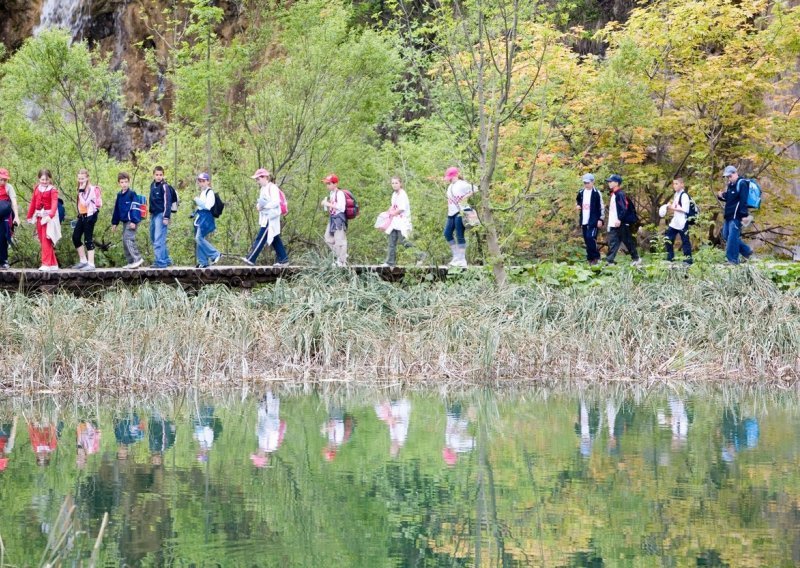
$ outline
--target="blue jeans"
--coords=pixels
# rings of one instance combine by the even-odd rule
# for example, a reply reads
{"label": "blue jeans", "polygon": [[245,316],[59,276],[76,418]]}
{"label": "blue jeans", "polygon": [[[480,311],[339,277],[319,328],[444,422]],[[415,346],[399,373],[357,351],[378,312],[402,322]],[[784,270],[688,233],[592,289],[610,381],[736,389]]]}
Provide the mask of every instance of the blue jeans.
{"label": "blue jeans", "polygon": [[460,213],[452,216],[448,216],[444,231],[444,236],[448,243],[454,243],[454,232],[455,234],[456,242],[461,245],[466,244],[465,235],[465,229]]}
{"label": "blue jeans", "polygon": [[199,227],[196,227],[195,237],[196,247],[196,255],[198,264],[203,267],[208,266],[210,261],[217,259],[220,255],[219,251],[203,236]]}
{"label": "blue jeans", "polygon": [[160,267],[166,267],[172,265],[173,261],[169,256],[166,243],[168,231],[168,225],[164,225],[163,220],[163,213],[152,215],[150,225],[150,239],[153,244],[155,259],[154,264]]}
{"label": "blue jeans", "polygon": [[587,259],[589,262],[599,260],[601,256],[597,246],[597,241],[598,227],[596,226],[582,225],[582,233],[585,245]]}
{"label": "blue jeans", "polygon": [[[268,230],[268,226],[261,227],[252,246],[251,251],[247,258],[250,262],[255,263],[258,257],[266,244]],[[271,245],[275,251],[276,257],[276,263],[287,263],[289,259],[281,238],[279,234],[274,237]]]}
{"label": "blue jeans", "polygon": [[678,230],[670,226],[667,229],[665,235],[666,239],[665,244],[665,249],[667,253],[667,261],[673,261],[674,257],[674,243],[677,236],[681,235],[682,249],[684,256],[684,262],[688,264],[692,264],[692,251],[691,242],[688,233],[688,224],[684,230]]}
{"label": "blue jeans", "polygon": [[722,237],[726,244],[726,257],[728,262],[734,264],[739,264],[739,255],[749,258],[752,254],[751,248],[741,241],[741,228],[742,224],[740,220],[733,219],[724,221],[722,232]]}

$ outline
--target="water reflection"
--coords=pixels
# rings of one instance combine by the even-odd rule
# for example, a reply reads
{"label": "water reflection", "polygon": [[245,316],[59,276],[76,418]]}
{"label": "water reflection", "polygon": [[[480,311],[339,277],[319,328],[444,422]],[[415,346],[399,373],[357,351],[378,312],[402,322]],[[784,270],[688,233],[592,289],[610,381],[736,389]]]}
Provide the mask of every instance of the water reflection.
{"label": "water reflection", "polygon": [[[175,400],[85,408],[75,405],[46,404],[33,410],[26,400],[0,406],[0,525],[7,565],[35,565],[49,542],[63,541],[62,558],[78,565],[88,559],[104,512],[111,514],[102,550],[104,565],[273,565],[277,566],[482,565],[530,566],[695,565],[789,566],[800,562],[800,406],[793,396],[770,401],[714,396],[679,396],[670,391],[634,398],[618,394],[495,396],[481,392],[443,399],[429,394],[383,397],[368,393],[351,396],[297,396],[271,390],[246,400],[189,396]],[[75,505],[70,533],[64,538],[58,511],[69,498]]]}

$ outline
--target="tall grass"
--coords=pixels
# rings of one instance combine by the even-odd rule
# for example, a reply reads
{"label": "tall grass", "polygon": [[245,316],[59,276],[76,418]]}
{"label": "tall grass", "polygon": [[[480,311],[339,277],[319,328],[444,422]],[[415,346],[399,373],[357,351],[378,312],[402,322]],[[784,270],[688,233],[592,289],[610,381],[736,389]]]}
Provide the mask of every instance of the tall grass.
{"label": "tall grass", "polygon": [[644,282],[634,282],[632,273],[621,271],[593,287],[550,287],[546,285],[513,285],[499,291],[489,280],[478,279],[402,286],[325,268],[290,282],[282,281],[248,294],[219,287],[207,287],[194,294],[165,285],[113,289],[95,297],[81,298],[66,294],[48,296],[0,295],[4,370],[1,387],[13,391],[47,390],[136,392],[231,386],[258,379],[284,379],[310,382],[323,381],[483,384],[512,380],[652,381],[666,379],[746,379],[795,380],[800,374],[800,293],[781,291],[755,268],[741,267],[696,277],[677,270]]}

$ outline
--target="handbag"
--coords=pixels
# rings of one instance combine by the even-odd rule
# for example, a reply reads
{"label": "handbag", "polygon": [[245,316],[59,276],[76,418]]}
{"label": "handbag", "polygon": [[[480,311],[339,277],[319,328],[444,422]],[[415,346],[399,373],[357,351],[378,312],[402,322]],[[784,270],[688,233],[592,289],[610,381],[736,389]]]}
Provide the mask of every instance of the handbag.
{"label": "handbag", "polygon": [[463,207],[460,203],[459,207],[461,211],[463,224],[467,228],[475,228],[480,226],[481,222],[476,211],[468,205]]}
{"label": "handbag", "polygon": [[392,223],[392,217],[390,216],[388,211],[379,214],[376,220],[374,227],[381,231],[386,231]]}

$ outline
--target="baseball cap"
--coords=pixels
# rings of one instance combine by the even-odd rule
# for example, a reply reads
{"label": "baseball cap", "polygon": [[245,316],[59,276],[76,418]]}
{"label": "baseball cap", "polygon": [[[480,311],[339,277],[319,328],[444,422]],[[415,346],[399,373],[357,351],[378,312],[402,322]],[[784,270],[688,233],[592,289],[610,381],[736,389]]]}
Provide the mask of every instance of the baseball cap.
{"label": "baseball cap", "polygon": [[584,183],[595,182],[595,177],[592,173],[588,173],[584,175],[583,174],[582,181]]}
{"label": "baseball cap", "polygon": [[0,179],[10,180],[10,175],[8,170],[4,168],[0,168]]}
{"label": "baseball cap", "polygon": [[619,184],[621,184],[623,180],[621,176],[617,174],[613,174],[608,177],[605,181],[608,182],[615,182]]}
{"label": "baseball cap", "polygon": [[731,165],[727,165],[729,166],[726,166],[723,172],[723,177],[727,177],[735,173],[737,173],[737,168]]}
{"label": "baseball cap", "polygon": [[209,174],[205,172],[202,172],[197,175],[197,180],[201,180],[210,181],[210,176]]}
{"label": "baseball cap", "polygon": [[327,175],[322,181],[325,183],[330,183],[337,184],[339,180],[337,175],[336,175],[332,173],[332,174]]}
{"label": "baseball cap", "polygon": [[267,176],[271,176],[270,172],[267,170],[263,168],[259,168],[254,174],[251,179],[257,179],[258,177]]}
{"label": "baseball cap", "polygon": [[449,181],[450,181],[458,177],[460,172],[458,168],[456,167],[448,167],[444,175],[444,180]]}

